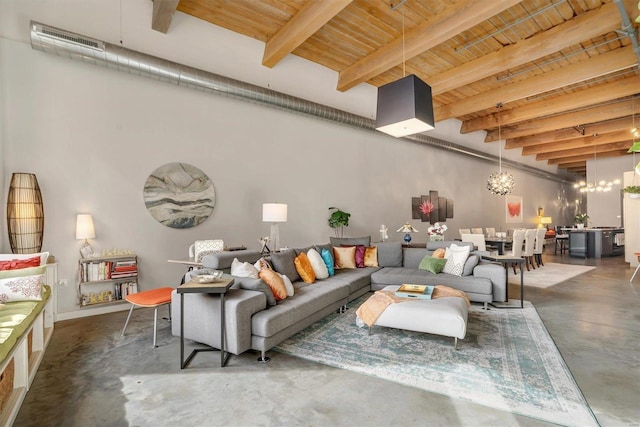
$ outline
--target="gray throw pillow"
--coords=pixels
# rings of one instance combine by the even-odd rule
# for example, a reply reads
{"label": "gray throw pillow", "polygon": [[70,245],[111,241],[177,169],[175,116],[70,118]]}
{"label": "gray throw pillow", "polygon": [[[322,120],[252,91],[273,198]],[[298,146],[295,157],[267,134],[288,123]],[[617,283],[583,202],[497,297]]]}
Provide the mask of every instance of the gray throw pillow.
{"label": "gray throw pillow", "polygon": [[264,281],[260,279],[256,279],[248,277],[234,277],[234,283],[233,287],[241,289],[256,291],[264,293],[266,297],[268,306],[276,306],[276,301],[274,295],[270,288]]}
{"label": "gray throw pillow", "polygon": [[379,267],[403,267],[403,253],[402,244],[399,242],[385,242],[383,243],[376,243],[377,248],[378,262]]}
{"label": "gray throw pillow", "polygon": [[296,253],[293,249],[281,252],[275,253],[271,253],[271,262],[275,271],[281,274],[285,275],[293,282],[299,281],[301,279],[296,269],[294,259],[295,261]]}
{"label": "gray throw pillow", "polygon": [[348,238],[344,238],[330,237],[330,242],[332,246],[339,247],[342,245],[351,246],[355,246],[362,245],[369,248],[371,241],[371,236],[366,236],[364,237]]}
{"label": "gray throw pillow", "polygon": [[469,276],[473,274],[473,269],[474,271],[475,266],[477,266],[480,260],[480,256],[479,255],[471,254],[467,259],[464,265],[462,275],[465,276]]}

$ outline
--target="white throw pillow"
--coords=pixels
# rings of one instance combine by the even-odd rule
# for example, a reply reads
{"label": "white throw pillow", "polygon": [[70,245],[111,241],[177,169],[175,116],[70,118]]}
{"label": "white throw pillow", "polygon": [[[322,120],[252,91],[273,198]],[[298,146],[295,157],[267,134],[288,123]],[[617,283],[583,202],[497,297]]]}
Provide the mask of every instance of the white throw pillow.
{"label": "white throw pillow", "polygon": [[235,257],[231,265],[230,273],[232,276],[258,278],[258,270],[251,264],[247,262],[241,262]]}
{"label": "white throw pillow", "polygon": [[307,255],[309,259],[311,265],[317,279],[325,279],[329,277],[328,270],[324,261],[322,257],[314,248],[308,250]]}
{"label": "white throw pillow", "polygon": [[282,278],[287,292],[287,296],[290,297],[294,295],[294,287],[290,279],[285,275],[278,273]]}
{"label": "white throw pillow", "polygon": [[442,272],[458,276],[462,276],[464,270],[464,266],[467,259],[470,253],[470,246],[459,246],[455,244],[451,244],[450,246],[446,248],[445,257],[447,261]]}

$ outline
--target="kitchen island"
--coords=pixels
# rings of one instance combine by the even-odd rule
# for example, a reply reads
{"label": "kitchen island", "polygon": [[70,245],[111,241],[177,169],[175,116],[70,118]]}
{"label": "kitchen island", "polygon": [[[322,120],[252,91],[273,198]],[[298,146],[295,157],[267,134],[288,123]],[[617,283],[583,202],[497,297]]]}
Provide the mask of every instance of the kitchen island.
{"label": "kitchen island", "polygon": [[615,256],[624,254],[624,228],[603,227],[601,228],[592,228],[578,229],[570,228],[564,229],[569,235],[569,255],[573,257],[588,258],[600,258],[604,256]]}

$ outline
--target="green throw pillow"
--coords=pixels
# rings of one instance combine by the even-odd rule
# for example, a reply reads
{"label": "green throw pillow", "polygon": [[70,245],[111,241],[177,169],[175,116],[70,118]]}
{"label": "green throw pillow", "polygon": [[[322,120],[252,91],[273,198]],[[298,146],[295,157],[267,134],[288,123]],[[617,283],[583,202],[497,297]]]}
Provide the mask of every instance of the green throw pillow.
{"label": "green throw pillow", "polygon": [[441,273],[447,263],[447,259],[441,258],[437,258],[426,255],[422,260],[419,265],[419,269],[429,271],[435,274]]}

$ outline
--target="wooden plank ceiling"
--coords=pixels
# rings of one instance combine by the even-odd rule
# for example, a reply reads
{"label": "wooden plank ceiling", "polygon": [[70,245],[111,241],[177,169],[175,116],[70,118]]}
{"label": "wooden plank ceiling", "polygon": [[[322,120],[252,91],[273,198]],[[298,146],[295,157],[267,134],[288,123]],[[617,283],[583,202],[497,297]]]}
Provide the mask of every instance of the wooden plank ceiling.
{"label": "wooden plank ceiling", "polygon": [[[415,74],[433,88],[436,122],[454,117],[462,121],[461,133],[487,130],[486,143],[506,138],[506,148],[521,150],[523,154],[579,175],[586,174],[586,161],[595,157],[625,156],[634,139],[631,129],[634,122],[640,124],[640,78],[638,59],[628,33],[638,25],[624,29],[618,5],[611,0],[320,0],[154,0],[154,27],[164,32],[168,30],[173,12],[177,10],[265,43],[263,65],[274,68],[288,54],[296,55],[339,72],[338,91],[345,91],[363,82],[378,86],[397,80],[406,74]],[[639,14],[636,0],[621,0],[632,23]]]}

